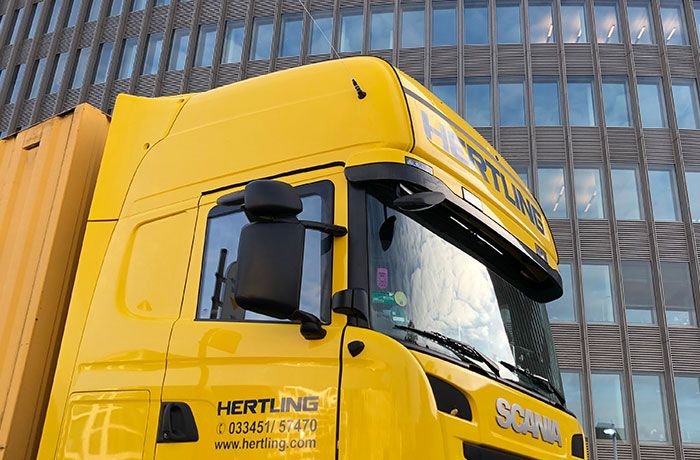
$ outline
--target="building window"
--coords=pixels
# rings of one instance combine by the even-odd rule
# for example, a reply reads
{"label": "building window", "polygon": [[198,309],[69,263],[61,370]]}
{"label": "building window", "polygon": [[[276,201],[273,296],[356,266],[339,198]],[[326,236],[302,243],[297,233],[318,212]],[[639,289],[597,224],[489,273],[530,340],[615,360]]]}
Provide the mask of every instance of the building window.
{"label": "building window", "polygon": [[457,88],[456,81],[452,79],[436,79],[432,81],[432,91],[434,95],[456,112],[458,111],[457,104]]}
{"label": "building window", "polygon": [[109,12],[109,16],[116,16],[121,15],[123,8],[123,1],[125,0],[112,0],[112,1]]}
{"label": "building window", "polygon": [[594,11],[596,26],[596,37],[598,43],[620,43],[620,36],[619,17],[617,1],[596,1],[594,4]]}
{"label": "building window", "polygon": [[512,168],[529,190],[531,188],[530,177],[530,168],[528,163],[512,162],[510,164]]}
{"label": "building window", "polygon": [[594,425],[596,428],[596,438],[601,439],[610,439],[610,436],[603,432],[604,428],[613,425],[621,439],[626,439],[625,419],[624,402],[622,393],[620,374],[594,373],[591,376],[591,387],[593,407]]}
{"label": "building window", "polygon": [[587,19],[585,3],[576,1],[574,2],[563,2],[561,6],[563,37],[565,43],[589,43]]}
{"label": "building window", "polygon": [[496,10],[497,40],[498,44],[518,43],[522,43],[521,8],[519,2],[511,2],[503,0],[497,2]]}
{"label": "building window", "polygon": [[628,324],[656,324],[655,303],[651,267],[649,261],[622,261],[621,266],[624,295],[624,303],[626,314],[626,320]]}
{"label": "building window", "polygon": [[362,10],[352,9],[346,9],[340,11],[340,52],[357,52],[362,51],[363,35],[363,17]]}
{"label": "building window", "polygon": [[700,171],[686,171],[686,181],[692,222],[696,223],[700,223]]}
{"label": "building window", "polygon": [[663,128],[667,126],[665,112],[665,106],[663,98],[663,91],[660,79],[657,77],[647,77],[643,78],[639,77],[637,82],[639,106],[640,107],[642,126],[645,128]]}
{"label": "building window", "polygon": [[615,216],[617,220],[640,220],[644,218],[639,181],[638,170],[634,167],[612,167],[612,181],[613,195],[615,210]]}
{"label": "building window", "polygon": [[466,79],[464,93],[464,101],[466,121],[472,125],[482,127],[491,126],[491,88],[490,81],[487,76],[486,78],[470,78]]}
{"label": "building window", "polygon": [[501,126],[524,126],[526,122],[524,82],[521,80],[511,80],[505,79],[499,82],[499,114]]}
{"label": "building window", "polygon": [[216,43],[216,24],[203,24],[199,26],[199,31],[197,43],[194,66],[197,67],[208,67],[212,66],[214,50]]}
{"label": "building window", "polygon": [[55,31],[57,23],[58,17],[59,17],[62,5],[62,0],[53,0],[52,5],[51,11],[48,17],[49,19],[47,24],[46,33],[51,33]]}
{"label": "building window", "polygon": [[628,15],[630,32],[630,36],[632,44],[651,44],[655,43],[653,23],[651,19],[651,13],[649,0],[635,0],[628,3]]}
{"label": "building window", "polygon": [[74,70],[73,71],[70,86],[71,89],[77,89],[83,86],[87,69],[90,52],[90,48],[85,47],[78,50],[77,57]]}
{"label": "building window", "polygon": [[30,23],[30,27],[27,32],[27,38],[34,38],[38,28],[38,25],[43,9],[44,2],[38,2],[40,3],[35,3],[32,7],[31,19]]}
{"label": "building window", "polygon": [[105,42],[100,45],[98,53],[98,60],[94,75],[92,80],[92,84],[100,84],[105,83],[107,79],[112,56],[113,46],[113,42]]}
{"label": "building window", "polygon": [[162,52],[164,38],[163,33],[154,33],[149,35],[146,50],[144,57],[142,75],[150,75],[157,74],[160,63],[160,59]]}
{"label": "building window", "polygon": [[370,49],[374,50],[393,49],[394,15],[393,6],[389,5],[383,5],[381,6],[373,6],[371,10],[370,21]]}
{"label": "building window", "polygon": [[680,0],[662,0],[660,7],[661,20],[664,35],[664,39],[667,45],[688,45],[686,28],[685,24],[683,6]]}
{"label": "building window", "polygon": [[8,94],[6,102],[8,104],[13,104],[17,102],[25,71],[25,64],[21,64],[16,66],[13,77],[11,85],[12,90]]}
{"label": "building window", "polygon": [[694,20],[696,28],[696,32],[697,34],[699,42],[700,40],[700,2],[696,1],[693,4]]}
{"label": "building window", "polygon": [[88,24],[90,22],[96,21],[98,19],[102,4],[102,0],[92,0],[88,14],[87,20]]}
{"label": "building window", "polygon": [[674,379],[675,385],[675,392],[679,416],[681,434],[683,443],[700,443],[700,378],[696,376],[688,376],[676,375]]}
{"label": "building window", "polygon": [[131,7],[131,11],[138,11],[143,10],[145,9],[147,4],[147,0],[133,0]]}
{"label": "building window", "polygon": [[678,198],[675,175],[672,169],[664,168],[658,169],[650,169],[648,173],[649,179],[653,213],[655,221],[676,221],[680,220],[680,214],[678,204]]}
{"label": "building window", "polygon": [[576,302],[573,287],[573,281],[572,264],[568,262],[560,262],[558,266],[562,280],[563,290],[563,295],[557,300],[547,303],[547,308],[549,319],[553,322],[575,322],[577,318],[576,309]]}
{"label": "building window", "polygon": [[55,94],[59,91],[64,77],[65,69],[68,53],[64,51],[64,53],[57,54],[54,60],[52,72],[50,81],[51,81],[48,94]]}
{"label": "building window", "polygon": [[538,192],[540,204],[547,218],[568,218],[566,183],[564,171],[563,167],[540,167],[538,170]]}
{"label": "building window", "polygon": [[486,2],[476,0],[474,1],[466,0],[464,6],[464,35],[466,44],[480,45],[484,45],[489,43],[489,10]]}
{"label": "building window", "polygon": [[[303,25],[302,16],[298,14],[284,14],[282,16],[279,57],[289,57],[298,56],[301,54],[302,30]],[[212,40],[212,50],[214,43]]]}
{"label": "building window", "polygon": [[612,287],[612,278],[611,267],[609,263],[584,263],[582,266],[582,277],[583,297],[586,316],[586,321],[590,323],[614,323],[616,319],[614,297]]}
{"label": "building window", "polygon": [[250,60],[266,60],[270,58],[271,54],[271,50],[273,29],[273,19],[270,17],[255,17],[253,21],[253,28],[251,41],[250,56]]}
{"label": "building window", "polygon": [[561,125],[560,104],[558,80],[550,78],[535,78],[533,85],[533,98],[535,125],[540,126],[554,126]]}
{"label": "building window", "polygon": [[34,99],[38,96],[41,82],[43,76],[45,71],[47,58],[43,58],[36,61],[34,66],[32,79],[32,83],[27,95],[27,99],[30,100]]}
{"label": "building window", "polygon": [[11,25],[11,31],[8,36],[7,45],[13,45],[16,41],[16,40],[22,19],[22,14],[25,8],[20,8],[15,10],[13,14]]}
{"label": "building window", "polygon": [[81,4],[81,0],[73,0],[71,3],[70,9],[66,24],[66,28],[74,27],[77,23],[78,16],[80,9]]}
{"label": "building window", "polygon": [[610,127],[628,127],[631,125],[630,121],[629,92],[627,80],[623,77],[603,77],[603,97],[606,125]]}
{"label": "building window", "polygon": [[661,262],[660,264],[662,285],[663,289],[667,322],[669,326],[691,326],[696,325],[694,300],[692,290],[691,277],[688,263],[684,262]]}
{"label": "building window", "polygon": [[170,5],[170,0],[155,0],[154,6],[157,7]]}
{"label": "building window", "polygon": [[333,18],[331,13],[321,13],[315,16],[315,20],[311,25],[311,33],[309,49],[309,54],[313,55],[318,54],[326,54],[330,52],[330,38],[332,34],[333,24]]}
{"label": "building window", "polygon": [[585,414],[583,400],[584,400],[582,391],[580,371],[568,370],[562,370],[561,373],[562,380],[567,409],[574,413],[577,419],[582,426],[586,426]]}
{"label": "building window", "polygon": [[456,44],[457,28],[456,5],[453,1],[446,3],[433,3],[432,38],[432,46],[448,46]]}
{"label": "building window", "polygon": [[673,79],[672,90],[678,128],[683,129],[700,129],[700,110],[698,106],[698,95],[695,80],[690,79],[686,80],[680,79]]}
{"label": "building window", "polygon": [[552,11],[552,6],[550,2],[534,2],[529,4],[528,9],[530,33],[529,39],[531,43],[552,43],[556,42],[556,33]]}
{"label": "building window", "polygon": [[168,66],[168,71],[179,71],[184,69],[186,61],[189,42],[190,30],[182,28],[184,29],[177,29],[173,31]]}
{"label": "building window", "polygon": [[665,400],[664,386],[662,380],[659,375],[651,375],[635,374],[633,377],[633,386],[636,416],[637,431],[639,440],[643,442],[647,441],[656,442],[667,442],[667,415]]}
{"label": "building window", "polygon": [[401,42],[400,46],[403,48],[418,48],[424,46],[425,28],[425,8],[421,3],[416,5],[401,5]]}
{"label": "building window", "polygon": [[574,177],[575,195],[577,216],[581,219],[601,219],[605,218],[605,206],[601,176],[601,172],[599,168],[592,168],[576,167],[574,170]]}
{"label": "building window", "polygon": [[131,37],[124,40],[117,77],[118,80],[126,79],[132,77],[137,51],[138,37]]}
{"label": "building window", "polygon": [[597,122],[595,101],[593,91],[592,78],[585,78],[576,77],[568,79],[567,85],[568,91],[568,107],[569,121],[572,126],[596,126]]}
{"label": "building window", "polygon": [[244,36],[244,26],[243,21],[227,20],[226,25],[222,58],[222,64],[233,63],[239,63],[241,60]]}

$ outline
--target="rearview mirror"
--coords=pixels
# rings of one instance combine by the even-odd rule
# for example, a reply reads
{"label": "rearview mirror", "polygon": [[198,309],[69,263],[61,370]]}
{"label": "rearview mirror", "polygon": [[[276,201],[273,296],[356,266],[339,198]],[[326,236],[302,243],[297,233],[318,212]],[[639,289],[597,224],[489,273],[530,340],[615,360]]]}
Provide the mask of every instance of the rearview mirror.
{"label": "rearview mirror", "polygon": [[394,206],[403,211],[423,211],[441,203],[445,200],[445,196],[442,192],[424,191],[398,197],[393,202]]}

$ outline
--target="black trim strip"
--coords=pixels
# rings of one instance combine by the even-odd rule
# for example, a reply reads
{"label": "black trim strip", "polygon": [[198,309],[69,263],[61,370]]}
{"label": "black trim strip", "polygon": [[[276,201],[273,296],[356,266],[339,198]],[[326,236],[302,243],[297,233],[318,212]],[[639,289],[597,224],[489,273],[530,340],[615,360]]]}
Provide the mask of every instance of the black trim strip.
{"label": "black trim strip", "polygon": [[527,460],[527,457],[524,457],[510,453],[486,447],[463,442],[463,454],[466,459],[471,460]]}

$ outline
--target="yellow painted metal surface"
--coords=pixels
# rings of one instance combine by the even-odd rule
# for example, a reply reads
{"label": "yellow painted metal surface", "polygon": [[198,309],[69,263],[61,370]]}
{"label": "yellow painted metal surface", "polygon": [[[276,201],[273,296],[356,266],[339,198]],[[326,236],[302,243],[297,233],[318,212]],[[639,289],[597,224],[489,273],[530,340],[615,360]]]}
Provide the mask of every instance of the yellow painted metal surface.
{"label": "yellow painted metal surface", "polygon": [[55,117],[0,141],[0,280],[0,400],[0,458],[12,459],[33,458],[36,454],[70,294],[76,268],[88,211],[109,122],[108,116],[85,104],[66,114]]}

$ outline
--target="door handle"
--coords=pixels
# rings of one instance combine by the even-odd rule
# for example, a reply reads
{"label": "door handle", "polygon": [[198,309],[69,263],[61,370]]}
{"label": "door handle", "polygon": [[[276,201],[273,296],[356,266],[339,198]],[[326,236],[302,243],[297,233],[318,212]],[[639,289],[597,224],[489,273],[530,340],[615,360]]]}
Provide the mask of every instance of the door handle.
{"label": "door handle", "polygon": [[195,420],[191,409],[187,403],[181,402],[162,402],[161,404],[157,442],[162,443],[194,442],[198,441],[198,432]]}

